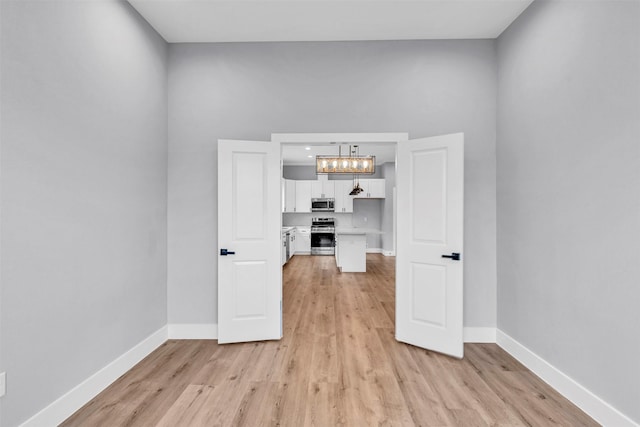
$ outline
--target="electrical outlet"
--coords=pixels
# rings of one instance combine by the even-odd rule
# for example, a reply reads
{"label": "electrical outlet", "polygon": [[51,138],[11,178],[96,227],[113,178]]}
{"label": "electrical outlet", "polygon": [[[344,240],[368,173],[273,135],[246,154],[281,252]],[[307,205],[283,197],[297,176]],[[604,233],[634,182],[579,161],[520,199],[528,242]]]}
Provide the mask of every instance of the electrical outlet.
{"label": "electrical outlet", "polygon": [[0,372],[0,397],[4,396],[6,392],[6,372],[2,372],[1,374]]}

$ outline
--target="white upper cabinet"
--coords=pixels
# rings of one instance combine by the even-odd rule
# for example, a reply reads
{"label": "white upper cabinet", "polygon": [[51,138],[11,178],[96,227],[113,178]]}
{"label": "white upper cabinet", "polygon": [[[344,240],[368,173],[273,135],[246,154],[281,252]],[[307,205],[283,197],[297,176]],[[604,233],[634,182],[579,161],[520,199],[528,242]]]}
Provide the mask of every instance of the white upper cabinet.
{"label": "white upper cabinet", "polygon": [[385,179],[369,179],[368,182],[368,198],[386,198],[385,189]]}
{"label": "white upper cabinet", "polygon": [[295,212],[296,204],[296,181],[292,180],[284,179],[284,207],[283,212]]}
{"label": "white upper cabinet", "polygon": [[335,212],[349,213],[353,212],[353,198],[385,198],[385,179],[360,179],[360,186],[364,189],[358,196],[350,196],[349,194],[353,188],[353,183],[352,179],[346,180],[291,180],[285,179],[283,191],[283,208],[282,212],[289,212],[306,213],[311,212],[311,198],[335,198]]}
{"label": "white upper cabinet", "polygon": [[364,190],[354,198],[385,198],[385,179],[359,179],[360,187]]}
{"label": "white upper cabinet", "polygon": [[313,181],[295,181],[295,212],[301,213],[307,212],[311,212],[311,185]]}
{"label": "white upper cabinet", "polygon": [[331,180],[327,180],[323,181],[319,181],[322,182],[322,197],[329,198],[334,198],[335,196],[335,181]]}
{"label": "white upper cabinet", "polygon": [[323,197],[322,194],[322,182],[320,181],[312,181],[311,184],[311,197],[314,198],[319,198]]}
{"label": "white upper cabinet", "polygon": [[311,198],[334,198],[335,194],[335,186],[334,181],[324,180],[317,180],[315,181],[311,181]]}
{"label": "white upper cabinet", "polygon": [[350,180],[335,180],[334,192],[335,204],[335,212],[342,213],[353,213],[353,200],[354,196],[350,196],[349,193],[353,187],[353,182]]}

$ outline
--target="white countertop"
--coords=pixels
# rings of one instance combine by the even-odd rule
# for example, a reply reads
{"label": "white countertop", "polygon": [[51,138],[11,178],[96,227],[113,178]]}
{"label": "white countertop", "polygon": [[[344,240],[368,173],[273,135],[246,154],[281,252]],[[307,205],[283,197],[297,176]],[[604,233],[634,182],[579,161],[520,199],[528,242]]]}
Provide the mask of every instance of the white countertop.
{"label": "white countertop", "polygon": [[346,234],[354,235],[377,234],[381,235],[384,233],[377,229],[367,228],[345,227],[336,227],[335,234],[339,234],[348,235]]}
{"label": "white countertop", "polygon": [[285,233],[295,229],[297,227],[293,226],[283,226],[282,229],[282,233]]}

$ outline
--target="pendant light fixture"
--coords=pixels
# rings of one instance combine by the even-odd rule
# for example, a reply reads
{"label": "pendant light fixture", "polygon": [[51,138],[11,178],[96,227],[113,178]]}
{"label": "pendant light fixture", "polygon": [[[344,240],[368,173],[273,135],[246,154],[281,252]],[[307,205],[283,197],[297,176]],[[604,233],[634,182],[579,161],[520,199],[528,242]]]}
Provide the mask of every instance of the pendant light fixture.
{"label": "pendant light fixture", "polygon": [[344,158],[341,154],[341,145],[339,148],[339,156],[316,156],[316,174],[365,174],[370,175],[375,173],[375,156],[360,156],[358,146],[354,145],[352,151],[352,146],[349,146],[349,155]]}
{"label": "pendant light fixture", "polygon": [[359,181],[359,177],[358,177],[355,175],[354,174],[353,181],[353,188],[349,194],[350,195],[354,196],[357,195],[363,191],[363,190],[360,186]]}

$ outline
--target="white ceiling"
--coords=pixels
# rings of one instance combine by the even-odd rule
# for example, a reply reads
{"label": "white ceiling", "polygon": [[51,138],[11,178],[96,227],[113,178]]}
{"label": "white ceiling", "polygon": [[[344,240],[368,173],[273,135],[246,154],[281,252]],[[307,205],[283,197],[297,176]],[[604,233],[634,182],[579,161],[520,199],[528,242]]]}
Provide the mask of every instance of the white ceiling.
{"label": "white ceiling", "polygon": [[167,42],[246,42],[291,41],[400,40],[427,39],[472,39],[495,38],[534,0],[294,0],[128,0]]}
{"label": "white ceiling", "polygon": [[[304,145],[298,144],[292,145],[282,144],[282,157],[284,165],[315,165],[315,155],[326,155],[337,156],[339,153],[338,145],[334,144],[310,145]],[[388,143],[359,143],[359,155],[372,155],[376,156],[376,166],[386,162],[391,162],[395,161],[395,151],[396,145]],[[349,154],[349,145],[345,144],[342,147],[342,155],[345,156]]]}

